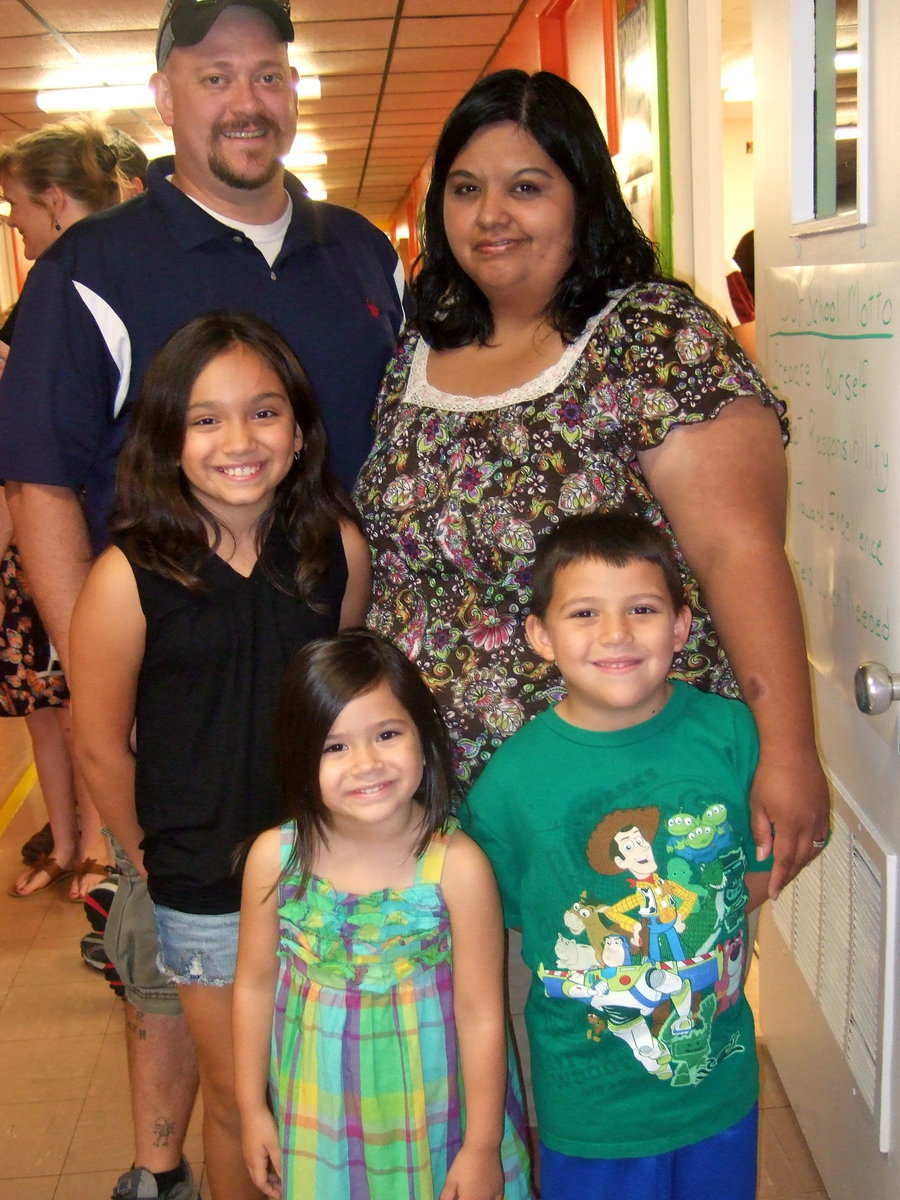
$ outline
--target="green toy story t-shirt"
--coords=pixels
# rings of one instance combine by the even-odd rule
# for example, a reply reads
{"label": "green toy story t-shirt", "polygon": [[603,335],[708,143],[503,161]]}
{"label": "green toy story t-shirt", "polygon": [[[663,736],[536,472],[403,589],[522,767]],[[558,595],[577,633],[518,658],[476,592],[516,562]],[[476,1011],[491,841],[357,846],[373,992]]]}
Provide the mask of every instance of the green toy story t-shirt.
{"label": "green toy story t-shirt", "polygon": [[610,1159],[661,1154],[701,1140],[734,1125],[750,1111],[759,1091],[753,1020],[741,986],[748,945],[744,873],[770,867],[757,863],[750,831],[748,797],[759,748],[752,715],[744,705],[677,682],[662,712],[632,728],[606,733],[582,730],[563,721],[552,708],[538,716],[497,750],[463,806],[462,824],[490,856],[500,887],[507,925],[523,929],[523,956],[533,976],[526,1012],[540,1140],[562,1154]]}

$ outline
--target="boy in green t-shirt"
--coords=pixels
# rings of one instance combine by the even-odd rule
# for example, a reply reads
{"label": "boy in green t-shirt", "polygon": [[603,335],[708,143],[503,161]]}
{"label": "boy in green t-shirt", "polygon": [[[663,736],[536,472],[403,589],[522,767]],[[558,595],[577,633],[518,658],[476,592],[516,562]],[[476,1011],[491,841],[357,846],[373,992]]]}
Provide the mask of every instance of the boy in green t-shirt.
{"label": "boy in green t-shirt", "polygon": [[755,1197],[758,1077],[753,1020],[741,988],[748,943],[745,915],[766,896],[769,865],[756,863],[747,799],[759,749],[752,715],[744,705],[666,678],[674,655],[684,646],[691,620],[677,563],[666,536],[639,517],[591,514],[564,521],[542,541],[535,560],[533,606],[525,627],[530,644],[561,671],[566,698],[519,730],[496,752],[469,795],[462,822],[492,859],[509,927],[522,928],[522,954],[533,975],[526,1012],[539,1138],[543,1200],[703,1200],[714,1197],[749,1200]]}

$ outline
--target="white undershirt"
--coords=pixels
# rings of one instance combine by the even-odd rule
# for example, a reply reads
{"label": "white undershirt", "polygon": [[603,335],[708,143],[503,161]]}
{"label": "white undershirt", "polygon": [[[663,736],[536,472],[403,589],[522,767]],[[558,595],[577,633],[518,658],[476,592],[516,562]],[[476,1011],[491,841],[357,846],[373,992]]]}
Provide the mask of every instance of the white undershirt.
{"label": "white undershirt", "polygon": [[261,252],[271,268],[281,249],[286,232],[291,220],[293,208],[290,196],[285,191],[286,205],[283,214],[274,222],[267,224],[254,224],[239,221],[230,216],[226,216],[203,204],[193,197],[189,197],[199,207],[220,222],[243,233]]}

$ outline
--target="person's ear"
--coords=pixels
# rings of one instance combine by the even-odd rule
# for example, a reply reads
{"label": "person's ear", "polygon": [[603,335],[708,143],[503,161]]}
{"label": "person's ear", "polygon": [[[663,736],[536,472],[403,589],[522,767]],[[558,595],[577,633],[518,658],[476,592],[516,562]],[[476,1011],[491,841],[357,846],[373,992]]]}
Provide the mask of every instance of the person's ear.
{"label": "person's ear", "polygon": [[530,646],[547,662],[555,662],[555,652],[551,641],[548,635],[544,624],[536,614],[530,612],[525,621],[525,635]]}
{"label": "person's ear", "polygon": [[67,202],[67,196],[57,183],[51,183],[40,195],[40,201],[47,210],[55,227],[59,229],[61,224],[60,219]]}
{"label": "person's ear", "polygon": [[675,653],[680,652],[683,648],[687,641],[691,631],[692,621],[692,611],[689,607],[684,605],[676,612],[674,630],[674,649]]}
{"label": "person's ear", "polygon": [[156,107],[160,117],[167,126],[171,127],[174,121],[172,95],[172,90],[168,79],[164,72],[158,71],[151,76],[150,87],[154,94]]}

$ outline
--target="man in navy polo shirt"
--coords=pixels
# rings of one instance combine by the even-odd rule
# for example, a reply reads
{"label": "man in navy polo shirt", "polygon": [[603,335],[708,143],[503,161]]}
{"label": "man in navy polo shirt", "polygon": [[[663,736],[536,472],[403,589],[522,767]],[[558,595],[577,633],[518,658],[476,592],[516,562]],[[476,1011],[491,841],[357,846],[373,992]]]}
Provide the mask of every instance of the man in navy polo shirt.
{"label": "man in navy polo shirt", "polygon": [[[351,484],[371,442],[370,416],[378,385],[403,320],[403,273],[388,240],[355,212],[312,202],[280,163],[296,131],[295,73],[288,63],[286,45],[293,37],[288,0],[168,0],[160,22],[154,83],[160,115],[173,131],[175,158],[151,162],[146,193],[110,212],[78,223],[36,262],[21,297],[15,337],[0,385],[0,468],[30,586],[65,667],[71,611],[93,557],[105,545],[116,461],[147,363],[170,334],[188,320],[211,309],[242,309],[271,322],[298,354],[316,390],[330,440],[333,466],[346,485]],[[130,999],[126,1023],[135,1129],[135,1167],[119,1180],[114,1196],[190,1200],[196,1195],[181,1148],[197,1084],[192,1049],[172,986],[146,976],[155,938],[141,913],[149,908],[143,881],[131,875],[110,913],[111,946]],[[253,1195],[235,1180],[234,1198]]]}

